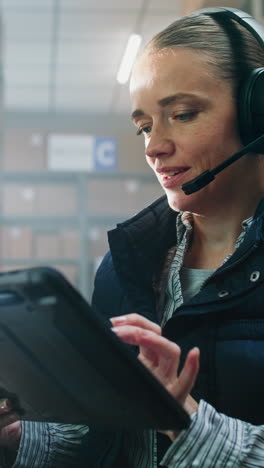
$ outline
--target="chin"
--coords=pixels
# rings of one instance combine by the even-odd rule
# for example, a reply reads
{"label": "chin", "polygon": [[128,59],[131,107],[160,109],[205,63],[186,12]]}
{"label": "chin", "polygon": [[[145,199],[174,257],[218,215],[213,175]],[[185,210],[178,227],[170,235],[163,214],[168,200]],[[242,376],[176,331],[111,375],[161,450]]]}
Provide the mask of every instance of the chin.
{"label": "chin", "polygon": [[196,193],[189,195],[184,194],[184,191],[180,194],[175,195],[175,193],[168,193],[166,192],[168,203],[171,209],[175,211],[182,211],[182,212],[186,211],[194,213],[198,211],[199,212],[202,205],[201,204],[202,200],[200,198]]}
{"label": "chin", "polygon": [[168,193],[166,192],[168,203],[171,209],[175,211],[190,211],[190,207],[191,205],[189,195],[185,195],[184,193],[180,194],[176,197],[174,192],[174,194]]}

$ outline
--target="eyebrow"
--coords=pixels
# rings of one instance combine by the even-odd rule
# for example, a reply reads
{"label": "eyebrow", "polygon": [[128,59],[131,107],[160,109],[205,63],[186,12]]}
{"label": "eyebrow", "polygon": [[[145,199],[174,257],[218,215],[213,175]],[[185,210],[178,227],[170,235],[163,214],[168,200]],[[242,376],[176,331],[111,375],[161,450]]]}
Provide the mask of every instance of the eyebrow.
{"label": "eyebrow", "polygon": [[[163,98],[158,101],[158,105],[163,108],[182,100],[186,99],[187,98],[198,98],[196,95],[188,93],[180,93],[172,95]],[[145,115],[144,111],[140,109],[137,109],[131,113],[131,119],[133,120],[138,117]]]}

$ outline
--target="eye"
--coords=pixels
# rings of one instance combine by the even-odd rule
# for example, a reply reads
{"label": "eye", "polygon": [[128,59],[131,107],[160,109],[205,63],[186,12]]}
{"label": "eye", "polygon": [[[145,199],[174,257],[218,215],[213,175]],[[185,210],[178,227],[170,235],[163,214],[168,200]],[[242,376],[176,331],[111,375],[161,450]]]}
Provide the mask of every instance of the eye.
{"label": "eye", "polygon": [[148,134],[151,132],[152,127],[151,126],[147,126],[145,127],[139,128],[136,134],[139,135],[143,133]]}
{"label": "eye", "polygon": [[181,122],[185,122],[189,121],[193,119],[197,113],[196,111],[190,111],[192,112],[187,112],[174,115],[173,119],[175,120],[179,120]]}

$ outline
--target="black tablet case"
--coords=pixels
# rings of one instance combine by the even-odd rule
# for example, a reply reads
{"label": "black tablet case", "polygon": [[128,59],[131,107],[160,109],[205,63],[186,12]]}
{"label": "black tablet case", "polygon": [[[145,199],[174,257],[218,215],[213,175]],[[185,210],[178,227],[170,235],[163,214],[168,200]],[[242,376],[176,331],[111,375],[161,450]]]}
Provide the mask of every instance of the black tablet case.
{"label": "black tablet case", "polygon": [[106,324],[100,315],[93,311],[87,302],[62,274],[53,268],[43,267],[0,273],[0,386],[2,390],[0,397],[5,395],[5,389],[17,396],[24,413],[21,419],[69,423],[78,423],[101,427],[126,428],[180,429],[188,427],[190,417],[141,363],[137,359],[135,353],[119,340],[111,330],[110,322]]}

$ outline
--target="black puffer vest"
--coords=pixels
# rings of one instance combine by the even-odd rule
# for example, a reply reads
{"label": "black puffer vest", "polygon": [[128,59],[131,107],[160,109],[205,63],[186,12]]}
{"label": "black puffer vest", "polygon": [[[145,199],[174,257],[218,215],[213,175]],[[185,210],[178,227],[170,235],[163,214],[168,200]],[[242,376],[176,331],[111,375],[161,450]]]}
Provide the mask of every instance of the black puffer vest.
{"label": "black puffer vest", "polygon": [[[211,403],[219,411],[231,416],[256,424],[264,424],[264,407],[263,403],[264,387],[264,199],[259,205],[254,217],[254,221],[246,234],[244,241],[228,261],[213,274],[206,282],[199,293],[188,302],[182,305],[164,327],[163,334],[181,345],[183,360],[190,347],[199,346],[201,353],[201,364],[199,376],[192,395],[198,400],[202,398]],[[97,311],[107,319],[115,315],[121,315],[136,312],[154,321],[159,322],[156,297],[153,286],[153,277],[160,271],[169,248],[176,244],[175,218],[177,214],[169,208],[166,198],[162,197],[147,208],[109,233],[110,252],[106,256],[97,273],[93,298],[93,304]],[[95,465],[105,467],[114,466],[106,454],[101,464]],[[98,436],[98,444],[103,448],[103,440]],[[113,450],[117,451],[117,446],[113,440]]]}

